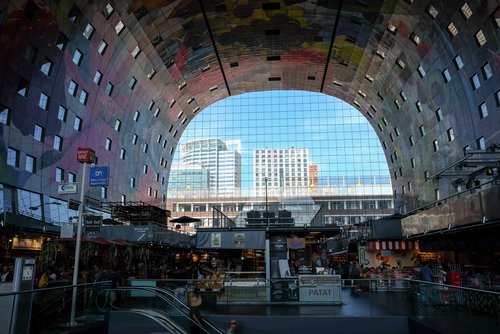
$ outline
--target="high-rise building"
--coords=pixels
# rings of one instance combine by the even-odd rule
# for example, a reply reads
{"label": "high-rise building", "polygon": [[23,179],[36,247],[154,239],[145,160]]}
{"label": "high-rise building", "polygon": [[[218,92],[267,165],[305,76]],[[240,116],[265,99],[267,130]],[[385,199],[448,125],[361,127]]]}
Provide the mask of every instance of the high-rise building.
{"label": "high-rise building", "polygon": [[[180,145],[180,160],[185,165],[195,165],[202,166],[208,170],[208,188],[219,190],[231,190],[241,187],[241,145],[238,139],[227,142],[211,138],[213,139],[206,139],[190,141]],[[233,150],[228,149],[228,144],[233,149]]]}
{"label": "high-rise building", "polygon": [[209,170],[202,165],[196,164],[178,163],[174,163],[171,167],[169,178],[169,188],[177,190],[199,190],[208,188],[209,178]]}
{"label": "high-rise building", "polygon": [[301,195],[307,193],[307,189],[309,180],[309,151],[305,148],[286,148],[282,149],[272,148],[267,148],[263,149],[254,149],[254,186],[257,196],[261,196],[266,193],[276,195],[280,192],[285,195]]}

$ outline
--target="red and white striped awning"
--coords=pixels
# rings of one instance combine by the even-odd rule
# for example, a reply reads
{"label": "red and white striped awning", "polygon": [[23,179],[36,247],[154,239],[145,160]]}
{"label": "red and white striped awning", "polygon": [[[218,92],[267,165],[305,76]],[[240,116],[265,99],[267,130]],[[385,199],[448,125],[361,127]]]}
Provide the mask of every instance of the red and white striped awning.
{"label": "red and white striped awning", "polygon": [[418,249],[418,241],[395,240],[391,240],[389,241],[369,241],[367,244],[367,249],[372,250],[407,250]]}

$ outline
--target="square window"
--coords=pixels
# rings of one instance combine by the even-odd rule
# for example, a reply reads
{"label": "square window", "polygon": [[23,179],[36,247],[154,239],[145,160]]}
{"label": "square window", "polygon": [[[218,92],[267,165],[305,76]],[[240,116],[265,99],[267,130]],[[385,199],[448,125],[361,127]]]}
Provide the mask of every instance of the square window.
{"label": "square window", "polygon": [[82,52],[78,49],[76,49],[73,55],[72,62],[78,66],[81,64],[83,56]]}
{"label": "square window", "polygon": [[64,122],[66,121],[67,113],[68,109],[65,107],[61,105],[60,105],[58,110],[58,114],[57,118],[61,121]]}
{"label": "square window", "polygon": [[125,27],[122,21],[119,21],[115,27],[115,32],[118,34],[116,35],[120,35],[124,28]]}
{"label": "square window", "polygon": [[10,126],[11,114],[11,109],[4,106],[0,104],[0,123],[8,126],[9,124]]}
{"label": "square window", "polygon": [[39,103],[39,107],[44,110],[48,110],[49,104],[49,100],[50,98],[46,94],[42,92],[40,95]]}
{"label": "square window", "polygon": [[481,137],[476,140],[477,148],[481,150],[485,150],[486,149],[484,137]]}
{"label": "square window", "polygon": [[35,64],[36,62],[38,51],[38,49],[32,45],[30,44],[28,44],[25,50],[24,57],[24,58],[27,62],[31,64]]}
{"label": "square window", "polygon": [[423,78],[426,74],[426,73],[423,67],[420,65],[419,67],[418,65],[417,71],[421,78]]}
{"label": "square window", "polygon": [[479,47],[483,46],[486,42],[487,41],[485,36],[482,30],[479,30],[475,35],[476,42],[477,42]]}
{"label": "square window", "polygon": [[480,104],[478,108],[479,109],[479,113],[480,119],[483,119],[488,116],[488,111],[487,104],[484,102]]}
{"label": "square window", "polygon": [[137,79],[134,77],[132,77],[129,81],[129,85],[130,89],[134,89],[135,85],[136,87]]}
{"label": "square window", "polygon": [[108,151],[112,150],[111,149],[112,140],[110,138],[106,138],[105,145],[105,149]]}
{"label": "square window", "polygon": [[122,122],[120,121],[122,120],[117,119],[115,122],[114,129],[118,132],[120,132]]}
{"label": "square window", "polygon": [[479,78],[480,77],[476,74],[474,74],[470,79],[470,80],[473,90],[477,90],[481,85]]}
{"label": "square window", "polygon": [[74,121],[74,125],[73,126],[74,130],[79,131],[81,131],[82,127],[82,118],[81,118],[77,116],[76,116]]}
{"label": "square window", "polygon": [[56,166],[55,175],[55,181],[60,183],[64,182],[64,169],[57,167]]}
{"label": "square window", "polygon": [[88,23],[83,32],[83,35],[86,39],[90,40],[95,30],[95,28],[89,23]]}
{"label": "square window", "polygon": [[80,103],[82,103],[84,105],[88,104],[87,103],[88,97],[88,95],[87,91],[86,91],[82,89],[80,93],[80,97],[79,99]]}
{"label": "square window", "polygon": [[438,122],[442,121],[443,118],[442,111],[439,107],[435,112],[436,117]]}
{"label": "square window", "polygon": [[457,28],[453,22],[450,22],[447,27],[447,29],[451,37],[455,37],[458,33],[458,29]]}
{"label": "square window", "polygon": [[396,62],[398,66],[402,69],[404,69],[406,66],[405,62],[400,58],[396,60]]}
{"label": "square window", "polygon": [[139,120],[140,116],[140,113],[137,109],[134,114],[133,120],[136,122]]}
{"label": "square window", "polygon": [[438,16],[438,11],[434,6],[430,5],[427,8],[427,12],[432,18],[436,18],[437,14]]}
{"label": "square window", "polygon": [[69,183],[73,183],[76,182],[76,174],[74,173],[68,172],[68,181]]}
{"label": "square window", "polygon": [[451,80],[451,76],[448,70],[449,69],[445,69],[442,73],[445,83],[447,83]]}
{"label": "square window", "polygon": [[63,138],[57,135],[55,135],[54,138],[53,148],[58,151],[62,151],[63,142]]}
{"label": "square window", "polygon": [[104,55],[105,52],[108,46],[108,44],[103,40],[100,41],[100,42],[97,50],[100,55]]}
{"label": "square window", "polygon": [[103,74],[98,70],[97,70],[94,76],[93,82],[97,85],[100,85],[102,78]]}
{"label": "square window", "polygon": [[138,46],[137,46],[132,50],[131,54],[133,58],[137,58],[137,57],[141,51],[140,47]]}
{"label": "square window", "polygon": [[45,130],[45,128],[37,124],[35,124],[34,133],[33,132],[34,139],[40,142],[44,142]]}
{"label": "square window", "polygon": [[68,14],[68,18],[71,23],[76,23],[79,17],[81,12],[79,8],[75,5],[73,5]]}
{"label": "square window", "polygon": [[395,26],[390,23],[388,24],[388,28],[387,28],[391,33],[396,34],[397,30],[396,26]]}
{"label": "square window", "polygon": [[420,37],[414,33],[411,33],[410,38],[416,45],[419,45],[421,41]]}
{"label": "square window", "polygon": [[106,91],[105,89],[106,95],[111,96],[114,88],[114,86],[111,82],[108,82],[107,86],[106,84]]}
{"label": "square window", "polygon": [[156,74],[156,70],[154,69],[153,69],[148,73],[147,77],[149,77],[147,78],[151,80],[154,76]]}
{"label": "square window", "polygon": [[466,20],[470,18],[472,15],[473,14],[471,9],[467,3],[464,3],[461,7],[461,11],[463,15]]}
{"label": "square window", "polygon": [[462,60],[460,55],[457,55],[454,59],[455,67],[456,65],[457,70],[461,70],[459,69],[463,68],[464,64]]}
{"label": "square window", "polygon": [[30,84],[26,79],[22,78],[21,77],[18,84],[17,93],[20,95],[24,97],[27,97],[29,93]]}
{"label": "square window", "polygon": [[489,63],[487,63],[482,66],[482,71],[484,80],[487,80],[492,77],[492,69]]}
{"label": "square window", "polygon": [[451,141],[455,139],[455,136],[453,128],[449,128],[447,131],[448,142],[449,141]]}
{"label": "square window", "polygon": [[68,39],[64,34],[60,33],[56,42],[56,47],[62,51],[64,51],[67,45],[68,41]]}
{"label": "square window", "polygon": [[104,8],[102,12],[102,13],[105,18],[105,19],[109,19],[109,18],[112,14],[114,12],[114,8],[112,7],[110,3],[108,3]]}
{"label": "square window", "polygon": [[419,128],[419,130],[421,137],[424,137],[425,135],[425,129],[423,125],[422,124]]}
{"label": "square window", "polygon": [[419,113],[423,111],[423,107],[420,101],[418,101],[415,103],[418,113],[419,111]]}
{"label": "square window", "polygon": [[43,63],[42,64],[40,68],[40,71],[45,75],[49,77],[51,75],[51,71],[53,66],[53,63],[47,58],[45,58]]}
{"label": "square window", "polygon": [[36,168],[36,160],[33,156],[27,155],[26,154],[25,165],[25,169],[27,172],[34,173]]}
{"label": "square window", "polygon": [[10,147],[9,146],[7,153],[7,165],[15,167],[19,167],[19,151]]}
{"label": "square window", "polygon": [[78,87],[78,84],[72,80],[71,80],[68,87],[68,93],[73,96],[76,96],[77,91]]}

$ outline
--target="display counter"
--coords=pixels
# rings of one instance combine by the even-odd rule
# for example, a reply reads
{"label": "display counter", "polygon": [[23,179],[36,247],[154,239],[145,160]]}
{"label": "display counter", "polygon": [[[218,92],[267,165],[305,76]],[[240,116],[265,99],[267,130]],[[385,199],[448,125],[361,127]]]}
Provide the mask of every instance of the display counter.
{"label": "display counter", "polygon": [[300,302],[307,302],[335,304],[341,304],[341,275],[299,275],[299,298]]}

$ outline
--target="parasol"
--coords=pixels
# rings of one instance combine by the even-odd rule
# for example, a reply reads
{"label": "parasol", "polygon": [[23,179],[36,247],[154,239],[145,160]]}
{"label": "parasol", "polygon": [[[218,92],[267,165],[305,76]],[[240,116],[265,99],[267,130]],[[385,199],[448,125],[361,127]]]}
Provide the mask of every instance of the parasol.
{"label": "parasol", "polygon": [[194,222],[198,222],[202,221],[200,219],[187,216],[183,216],[170,220],[171,223],[184,224],[186,224]]}

